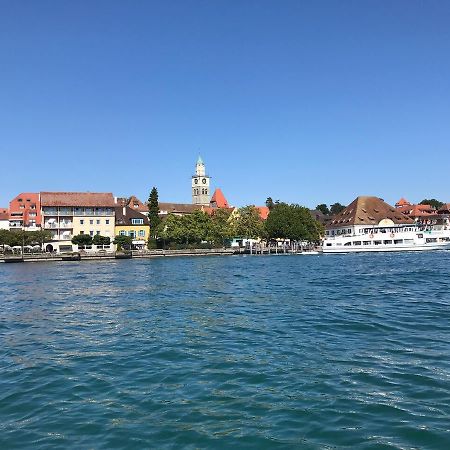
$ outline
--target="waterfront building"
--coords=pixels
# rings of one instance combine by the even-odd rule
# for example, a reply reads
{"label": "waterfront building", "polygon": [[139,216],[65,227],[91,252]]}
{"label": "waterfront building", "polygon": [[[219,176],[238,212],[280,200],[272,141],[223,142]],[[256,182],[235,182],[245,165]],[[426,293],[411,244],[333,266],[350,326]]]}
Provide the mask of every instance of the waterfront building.
{"label": "waterfront building", "polygon": [[9,230],[9,209],[5,208],[0,208],[0,229]]}
{"label": "waterfront building", "polygon": [[14,199],[10,201],[9,208],[9,229],[14,230],[20,229],[22,230],[35,231],[39,229],[41,225],[40,198],[40,193],[21,193],[14,198]]}
{"label": "waterfront building", "polygon": [[133,239],[132,243],[134,248],[138,249],[142,249],[146,247],[148,239],[150,236],[150,226],[147,216],[129,206],[119,206],[115,208],[115,236],[129,236]]}
{"label": "waterfront building", "polygon": [[42,212],[42,222],[43,228],[49,230],[52,234],[52,242],[46,245],[46,251],[70,251],[77,250],[77,246],[73,245],[71,241],[73,237],[80,234],[88,234],[93,237],[99,235],[114,238],[115,218],[115,203],[112,193],[68,192],[41,192],[40,197]]}
{"label": "waterfront building", "polygon": [[326,236],[345,235],[355,235],[365,233],[368,229],[381,227],[386,228],[390,227],[394,228],[407,225],[414,225],[415,221],[378,197],[368,196],[359,196],[340,213],[332,217],[331,221],[326,226]]}
{"label": "waterfront building", "polygon": [[199,156],[196,164],[195,173],[192,177],[191,187],[192,193],[192,203],[196,205],[209,206],[210,200],[210,177],[206,174],[206,170],[205,165],[201,157]]}

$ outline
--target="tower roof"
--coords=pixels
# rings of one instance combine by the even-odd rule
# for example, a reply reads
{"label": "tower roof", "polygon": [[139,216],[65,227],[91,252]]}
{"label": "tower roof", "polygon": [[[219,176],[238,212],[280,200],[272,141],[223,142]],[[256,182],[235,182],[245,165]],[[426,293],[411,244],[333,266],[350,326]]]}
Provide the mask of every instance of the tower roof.
{"label": "tower roof", "polygon": [[219,208],[229,208],[229,205],[220,188],[216,188],[216,189],[210,201],[211,206]]}
{"label": "tower roof", "polygon": [[204,164],[204,163],[200,155],[199,154],[197,161],[197,165]]}

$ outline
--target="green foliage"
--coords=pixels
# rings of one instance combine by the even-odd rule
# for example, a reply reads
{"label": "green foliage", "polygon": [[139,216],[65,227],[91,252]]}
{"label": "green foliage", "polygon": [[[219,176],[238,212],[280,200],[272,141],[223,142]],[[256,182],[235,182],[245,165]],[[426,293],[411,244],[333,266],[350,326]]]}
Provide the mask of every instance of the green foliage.
{"label": "green foliage", "polygon": [[230,241],[235,235],[234,222],[232,221],[231,212],[225,209],[216,209],[214,213],[210,219],[208,238],[207,240],[212,243],[216,246],[226,246],[226,243]]}
{"label": "green foliage", "polygon": [[113,242],[116,245],[118,250],[125,249],[130,249],[132,244],[132,237],[130,236],[116,235]]}
{"label": "green foliage", "polygon": [[270,211],[273,208],[274,204],[272,197],[268,197],[266,200],[265,205],[266,203],[266,205],[269,209]]}
{"label": "green foliage", "polygon": [[86,234],[81,234],[74,236],[72,239],[72,244],[84,247],[84,246],[88,246],[92,244],[92,238],[90,235]]}
{"label": "green foliage", "polygon": [[419,204],[424,205],[429,205],[438,210],[439,209],[444,205],[444,203],[437,200],[433,198],[434,199],[426,199],[422,200]]}
{"label": "green foliage", "polygon": [[216,209],[212,217],[203,212],[198,210],[191,214],[182,216],[177,216],[173,214],[169,214],[163,222],[159,226],[157,232],[158,237],[164,241],[165,245],[175,244],[179,246],[192,246],[192,248],[200,248],[205,242],[210,246],[223,246],[227,240],[231,239],[234,234],[232,221],[230,219],[230,214],[228,210]]}
{"label": "green foliage", "polygon": [[31,231],[19,230],[9,231],[11,230],[0,230],[0,245],[18,246],[35,245],[39,245],[41,248],[45,242],[51,241],[51,235],[50,231],[46,230]]}
{"label": "green foliage", "polygon": [[111,241],[110,239],[111,238],[107,236],[95,235],[92,240],[92,243],[95,245],[109,246]]}
{"label": "green foliage", "polygon": [[153,187],[149,196],[148,203],[149,210],[148,215],[149,222],[150,226],[150,232],[152,237],[156,237],[157,229],[161,222],[161,218],[159,216],[159,209],[158,192],[156,187]]}
{"label": "green foliage", "polygon": [[322,225],[312,217],[308,208],[293,204],[289,205],[285,203],[279,203],[271,210],[265,224],[268,237],[272,239],[288,239],[296,241],[318,242],[323,234],[324,230]]}
{"label": "green foliage", "polygon": [[344,210],[345,208],[345,206],[337,202],[331,205],[330,206],[330,215],[334,215],[338,214]]}
{"label": "green foliage", "polygon": [[256,239],[257,238],[265,238],[265,230],[264,223],[259,214],[258,209],[253,206],[245,206],[247,207],[240,208],[234,220],[234,230],[236,237]]}
{"label": "green foliage", "polygon": [[323,213],[323,214],[328,216],[330,213],[330,211],[327,205],[325,204],[320,204],[316,206],[316,210],[317,210]]}

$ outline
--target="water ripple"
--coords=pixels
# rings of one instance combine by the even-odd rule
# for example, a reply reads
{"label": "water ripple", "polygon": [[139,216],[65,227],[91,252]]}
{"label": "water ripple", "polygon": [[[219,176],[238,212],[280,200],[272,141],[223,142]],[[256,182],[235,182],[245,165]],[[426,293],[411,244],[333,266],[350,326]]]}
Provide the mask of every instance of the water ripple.
{"label": "water ripple", "polygon": [[46,264],[1,265],[0,270],[0,340],[0,448],[179,448],[283,448],[322,449],[350,448],[373,449],[450,448],[450,252],[422,254],[358,255],[198,258]]}

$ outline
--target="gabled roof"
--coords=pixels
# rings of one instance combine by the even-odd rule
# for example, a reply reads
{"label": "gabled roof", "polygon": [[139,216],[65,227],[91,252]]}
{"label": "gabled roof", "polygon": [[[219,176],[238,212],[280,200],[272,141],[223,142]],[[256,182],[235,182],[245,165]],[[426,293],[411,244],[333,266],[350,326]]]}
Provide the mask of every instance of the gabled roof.
{"label": "gabled roof", "polygon": [[212,197],[210,201],[210,206],[213,208],[228,208],[230,207],[220,188],[216,188]]}
{"label": "gabled roof", "polygon": [[102,193],[80,192],[41,192],[41,206],[84,207],[112,207],[116,206],[113,195],[112,193]]}
{"label": "gabled roof", "polygon": [[404,198],[403,197],[394,205],[397,207],[409,205],[411,205],[411,203]]}
{"label": "gabled roof", "polygon": [[378,225],[384,219],[390,219],[395,224],[412,224],[414,221],[378,197],[366,196],[359,196],[340,213],[332,217],[331,222],[326,226],[329,228],[337,228],[355,225]]}
{"label": "gabled roof", "polygon": [[128,206],[124,207],[115,207],[115,225],[132,225],[131,219],[143,219],[143,225],[149,225],[148,217]]}

